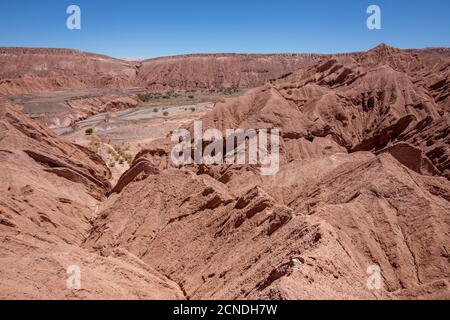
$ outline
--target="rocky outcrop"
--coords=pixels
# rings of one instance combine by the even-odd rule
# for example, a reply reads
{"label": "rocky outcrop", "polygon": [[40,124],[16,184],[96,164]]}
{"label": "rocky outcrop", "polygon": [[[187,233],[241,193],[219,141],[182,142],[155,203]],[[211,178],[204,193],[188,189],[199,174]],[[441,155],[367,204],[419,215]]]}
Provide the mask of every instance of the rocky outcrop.
{"label": "rocky outcrop", "polygon": [[150,174],[158,174],[159,170],[151,164],[148,160],[144,159],[140,159],[134,162],[130,169],[125,172],[120,178],[115,187],[111,190],[111,194],[116,193],[120,193],[128,184],[137,179],[144,179]]}
{"label": "rocky outcrop", "polygon": [[13,95],[21,93],[27,93],[79,88],[121,88],[132,87],[136,74],[136,67],[135,63],[112,58],[107,56],[66,49],[12,48],[0,48],[0,62],[2,66],[0,72],[0,94],[7,95]]}
{"label": "rocky outcrop", "polygon": [[[0,117],[0,176],[5,177],[0,189],[0,256],[6,263],[0,265],[1,297],[128,298],[211,299],[449,299],[450,205],[450,183],[448,179],[448,113],[445,81],[437,84],[436,80],[445,76],[450,56],[447,50],[400,50],[382,45],[368,52],[325,57],[311,66],[294,71],[238,97],[221,100],[203,118],[203,129],[216,128],[222,131],[232,128],[280,128],[280,170],[273,176],[262,176],[256,165],[194,165],[174,167],[169,157],[173,143],[167,138],[152,141],[142,150],[111,192],[106,182],[110,172],[97,156],[58,137],[24,116],[15,108],[5,105]],[[80,292],[63,288],[64,271],[69,263],[81,266],[87,283]],[[368,283],[370,273],[379,269],[381,287],[374,290]],[[172,65],[178,69],[185,65],[179,61]]]}
{"label": "rocky outcrop", "polygon": [[[196,176],[190,171],[171,168],[132,183],[116,197],[110,198],[106,209],[95,222],[94,231],[84,244],[108,257],[116,246],[125,248],[159,271],[180,284],[188,297],[194,299],[214,298],[219,299],[267,298],[286,299],[315,298],[393,298],[405,296],[406,292],[417,298],[421,296],[422,288],[432,288],[435,281],[446,281],[448,273],[447,251],[449,224],[447,213],[450,208],[448,200],[432,194],[427,179],[404,166],[387,152],[360,162],[351,162],[352,156],[318,181],[311,180],[304,189],[284,181],[288,186],[285,206],[270,195],[276,187],[268,184],[262,188],[255,185],[235,196],[226,185],[218,182],[207,175]],[[366,269],[373,264],[381,266],[383,277],[383,290],[371,291],[366,286]],[[437,297],[448,298],[448,286],[440,287],[436,286],[432,293]],[[450,192],[450,186],[446,180],[440,180],[440,187]],[[297,290],[299,283],[303,290]]]}
{"label": "rocky outcrop", "polygon": [[435,119],[428,117],[418,123],[412,128],[403,134],[398,140],[406,141],[418,147],[425,152],[426,156],[431,160],[434,165],[442,174],[450,180],[450,114],[446,113],[441,118]]}
{"label": "rocky outcrop", "polygon": [[213,90],[225,88],[253,88],[261,85],[268,81],[299,69],[308,67],[323,57],[319,55],[297,54],[260,55],[252,54],[205,54],[203,55],[185,55],[144,60],[137,76],[137,83],[151,90],[158,91],[193,89],[200,89]]}
{"label": "rocky outcrop", "polygon": [[422,150],[407,143],[402,142],[393,145],[377,152],[377,154],[384,153],[389,153],[401,163],[410,169],[420,174],[429,175],[437,175],[441,172],[436,169],[432,163],[428,158],[423,152]]}
{"label": "rocky outcrop", "polygon": [[[149,267],[136,257],[121,249],[115,250],[111,257],[104,258],[80,248],[81,244],[91,231],[91,222],[110,188],[109,182],[110,172],[99,156],[84,148],[73,144],[57,136],[21,113],[16,107],[4,102],[0,102],[0,174],[2,182],[0,186],[0,299],[107,299],[116,298],[127,299],[134,298],[157,299],[183,299],[184,295],[178,285]],[[80,272],[81,290],[73,290],[68,284],[74,265]]]}
{"label": "rocky outcrop", "polygon": [[268,80],[310,65],[322,57],[318,55],[292,54],[266,55],[226,54],[208,55],[189,55],[151,59],[140,62],[116,59],[107,56],[65,49],[4,48],[0,48],[0,94],[7,95],[15,95],[23,93],[41,92],[65,89],[98,88],[124,88],[139,87],[154,91],[184,90],[199,89],[246,88],[256,87],[263,84]]}
{"label": "rocky outcrop", "polygon": [[[350,152],[365,151],[378,151],[387,147],[396,142],[407,141],[417,147],[428,149],[428,157],[441,173],[447,174],[446,155],[448,151],[448,116],[445,103],[434,99],[424,82],[424,74],[428,68],[435,67],[429,55],[403,51],[383,45],[364,54],[337,56],[321,62],[307,69],[301,69],[291,74],[272,81],[267,85],[250,91],[241,97],[225,99],[217,103],[214,109],[204,118],[204,127],[213,127],[223,130],[227,128],[268,128],[275,127],[279,128],[283,140],[281,144],[284,162],[311,156],[311,151],[298,145],[324,138],[336,145],[331,149],[344,148]],[[448,63],[450,59],[446,54],[436,59],[439,66]],[[319,153],[326,148],[319,148]]]}

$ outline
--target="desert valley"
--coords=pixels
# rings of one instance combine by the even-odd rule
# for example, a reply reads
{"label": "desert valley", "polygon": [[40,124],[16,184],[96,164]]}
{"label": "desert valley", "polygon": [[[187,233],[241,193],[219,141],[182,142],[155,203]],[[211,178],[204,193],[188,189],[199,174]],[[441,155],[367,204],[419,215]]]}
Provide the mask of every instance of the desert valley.
{"label": "desert valley", "polygon": [[[66,49],[0,48],[0,299],[416,299],[450,299],[450,48],[411,49],[403,50],[382,44],[366,52],[331,54],[194,54],[135,61]],[[173,165],[170,154],[174,144],[169,135],[179,127],[192,131],[194,120],[202,121],[204,129],[280,129],[280,164],[278,173],[268,176],[261,175],[256,164]],[[76,289],[68,287],[68,267],[78,265],[82,284]],[[367,285],[373,265],[380,269],[381,287],[374,289]]]}

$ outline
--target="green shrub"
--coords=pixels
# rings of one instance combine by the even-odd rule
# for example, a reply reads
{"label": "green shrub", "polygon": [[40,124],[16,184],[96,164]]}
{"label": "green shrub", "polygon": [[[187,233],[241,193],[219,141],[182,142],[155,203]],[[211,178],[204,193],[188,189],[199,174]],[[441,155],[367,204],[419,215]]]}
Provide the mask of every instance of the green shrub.
{"label": "green shrub", "polygon": [[148,102],[149,100],[149,95],[147,94],[138,94],[138,98],[143,102]]}
{"label": "green shrub", "polygon": [[157,98],[159,96],[152,94],[149,93],[145,94],[139,94],[138,97],[142,102],[148,102]]}
{"label": "green shrub", "polygon": [[163,116],[168,116],[169,114],[169,112],[168,111],[164,111]]}
{"label": "green shrub", "polygon": [[93,129],[91,128],[89,128],[85,130],[85,134],[88,135],[92,135],[93,133]]}
{"label": "green shrub", "polygon": [[239,92],[239,89],[235,88],[224,88],[226,89],[222,89],[221,92],[226,95],[232,95]]}

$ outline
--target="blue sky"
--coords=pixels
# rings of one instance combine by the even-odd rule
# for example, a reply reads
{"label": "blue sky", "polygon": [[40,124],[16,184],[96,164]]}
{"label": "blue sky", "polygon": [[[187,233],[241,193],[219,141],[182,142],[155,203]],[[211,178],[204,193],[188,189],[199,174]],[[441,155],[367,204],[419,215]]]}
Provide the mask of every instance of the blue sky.
{"label": "blue sky", "polygon": [[[138,57],[142,58],[189,53],[235,52],[252,53],[280,53],[307,52],[328,53],[367,50],[382,42],[401,48],[450,47],[450,0],[308,0],[282,0],[270,1],[236,0],[208,1],[198,0],[163,1],[145,0],[70,0],[18,0],[12,1],[0,0],[0,46],[53,47],[62,47],[107,54],[116,57]],[[366,26],[367,15],[366,10],[370,4],[380,5],[382,12],[382,30],[368,30]],[[71,3],[81,7],[82,30],[68,30],[66,26],[66,9]]]}

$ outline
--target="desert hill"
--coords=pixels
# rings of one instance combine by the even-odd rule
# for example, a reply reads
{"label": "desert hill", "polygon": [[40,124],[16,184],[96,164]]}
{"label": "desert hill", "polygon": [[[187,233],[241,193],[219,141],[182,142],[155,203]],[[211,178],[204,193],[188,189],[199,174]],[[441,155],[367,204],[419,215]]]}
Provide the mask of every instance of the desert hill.
{"label": "desert hill", "polygon": [[7,95],[68,89],[95,88],[99,89],[112,88],[124,88],[139,87],[154,91],[235,88],[252,88],[263,84],[268,80],[309,65],[321,57],[318,55],[246,55],[242,54],[192,55],[159,58],[140,61],[135,61],[116,59],[107,56],[66,49],[0,48],[0,94]]}
{"label": "desert hill", "polygon": [[118,88],[131,87],[136,75],[136,64],[101,55],[86,53],[74,50],[62,49],[4,48],[0,48],[0,94],[7,95],[58,90],[66,88]]}
{"label": "desert hill", "polygon": [[281,54],[275,55],[263,54],[259,55],[253,54],[217,54],[211,55],[206,54],[202,55],[186,55],[151,59],[143,61],[137,76],[137,83],[152,90],[191,89],[251,88],[259,86],[271,79],[277,78],[292,71],[309,66],[323,57],[319,55],[297,54]]}
{"label": "desert hill", "polygon": [[[276,176],[262,176],[255,165],[192,165],[175,167],[169,159],[173,145],[168,136],[153,140],[144,146],[114,187],[109,184],[110,171],[98,155],[53,133],[25,115],[15,106],[2,101],[0,112],[0,152],[4,181],[0,198],[0,260],[0,293],[5,298],[131,298],[155,299],[450,299],[450,158],[449,75],[450,57],[448,49],[400,50],[383,44],[367,52],[324,56],[273,78],[247,78],[245,85],[268,81],[240,96],[222,99],[202,117],[204,128],[216,128],[222,131],[231,128],[280,128],[281,166]],[[173,87],[235,85],[233,75],[224,82],[214,80],[227,62],[192,62],[206,57],[188,56],[160,65],[161,61],[143,61],[137,76],[151,86],[153,74],[170,70],[170,82]],[[74,264],[82,268],[82,291],[66,289],[66,267]],[[378,291],[367,287],[368,270],[375,265],[381,269],[382,285]],[[200,69],[199,63],[213,71],[195,75],[184,58]],[[240,61],[242,56],[229,56]]]}
{"label": "desert hill", "polygon": [[[381,45],[364,55],[352,56],[336,56],[319,63],[312,67],[300,70],[273,81],[262,87],[250,91],[241,97],[225,100],[217,103],[213,111],[204,118],[205,127],[211,126],[223,130],[227,128],[265,128],[276,127],[280,128],[283,139],[282,151],[287,161],[308,157],[308,152],[302,152],[303,146],[315,143],[316,138],[328,137],[330,142],[351,152],[358,151],[378,151],[395,142],[406,141],[426,149],[427,155],[444,176],[448,177],[450,166],[449,156],[448,101],[442,97],[448,95],[448,80],[450,76],[450,57],[446,55],[433,62],[427,57],[423,58],[411,52],[407,52]],[[436,92],[437,86],[445,93]],[[429,72],[433,67],[436,72]]]}
{"label": "desert hill", "polygon": [[[314,65],[323,60],[329,59],[332,55],[305,54],[196,54],[164,57],[142,60],[117,59],[102,55],[67,49],[21,48],[0,48],[0,93],[4,95],[14,95],[25,93],[41,92],[65,89],[84,89],[88,88],[105,89],[138,87],[156,91],[237,88],[252,88],[262,85],[269,80],[274,79],[301,68],[303,69]],[[411,73],[421,72],[434,81],[431,86],[435,85],[434,90],[437,94],[446,86],[439,81],[445,80],[440,76],[450,52],[447,48],[412,50],[400,50],[383,45],[370,53],[352,53],[335,55],[343,57],[352,57],[358,61],[362,59],[377,66],[380,58],[398,71],[407,71]],[[395,58],[389,58],[389,53],[393,49],[397,53]],[[419,60],[423,61],[420,67],[415,63]],[[449,97],[440,95],[441,100]],[[430,69],[423,69],[424,65]]]}
{"label": "desert hill", "polygon": [[[0,203],[0,274],[1,298],[39,299],[92,298],[152,298],[173,299],[182,298],[182,293],[176,285],[145,265],[137,258],[125,252],[117,251],[117,257],[103,258],[79,248],[91,229],[91,222],[95,217],[99,206],[111,187],[108,181],[110,171],[99,156],[84,148],[62,139],[25,116],[15,107],[2,101],[0,112],[0,152],[2,181]],[[66,283],[68,266],[82,263],[84,290],[76,293],[67,290]]]}

